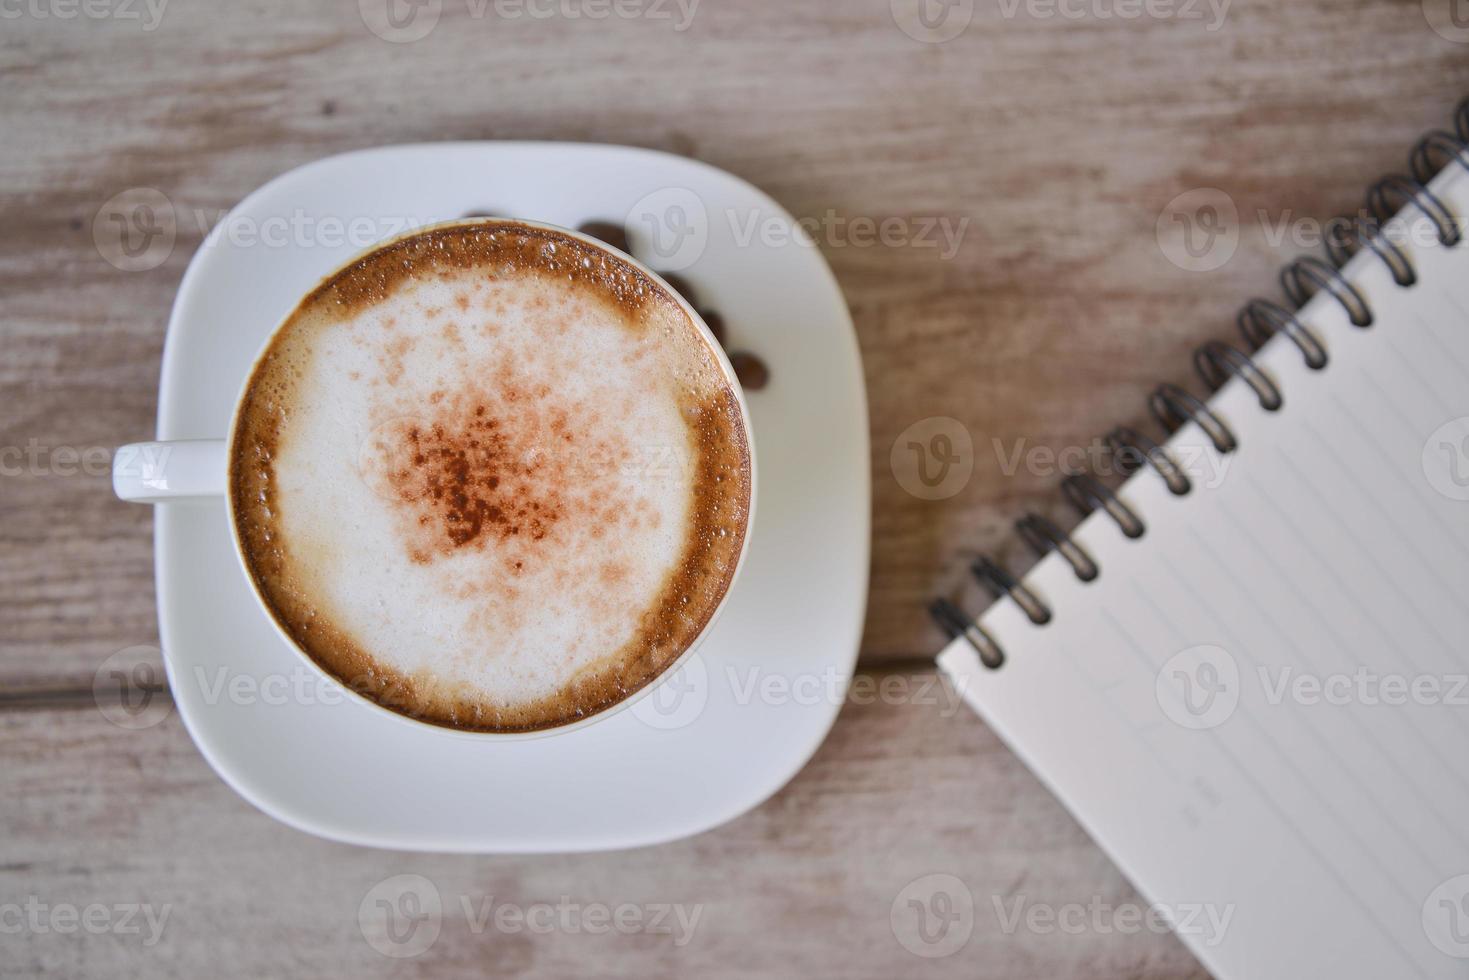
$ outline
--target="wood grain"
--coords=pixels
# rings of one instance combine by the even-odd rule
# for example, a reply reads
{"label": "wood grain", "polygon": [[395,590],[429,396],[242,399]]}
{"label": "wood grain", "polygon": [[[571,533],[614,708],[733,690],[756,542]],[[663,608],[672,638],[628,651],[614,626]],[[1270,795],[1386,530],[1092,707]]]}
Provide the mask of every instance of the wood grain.
{"label": "wood grain", "polygon": [[[220,214],[272,176],[326,155],[383,144],[452,139],[551,139],[627,143],[698,157],[755,182],[801,218],[968,222],[957,249],[822,240],[856,320],[870,394],[874,489],[872,590],[862,651],[871,666],[931,655],[941,642],[921,611],[928,597],[958,585],[964,556],[980,549],[1026,565],[1008,526],[1026,508],[1060,515],[1055,471],[1005,462],[1017,448],[1080,449],[1114,422],[1142,423],[1145,392],[1159,380],[1185,381],[1193,345],[1232,334],[1233,310],[1250,295],[1276,296],[1275,268],[1301,249],[1276,228],[1356,210],[1373,175],[1403,168],[1408,146],[1469,91],[1469,48],[1434,33],[1418,0],[1233,0],[1217,30],[1197,19],[1102,17],[1116,5],[1093,0],[1074,18],[1041,3],[980,3],[962,35],[941,45],[913,41],[881,0],[836,4],[703,0],[686,32],[661,19],[505,18],[470,0],[443,0],[441,23],[419,42],[391,45],[367,30],[356,3],[289,4],[274,0],[167,4],[155,29],[122,17],[61,19],[57,0],[36,0],[0,30],[0,701],[0,902],[171,903],[175,918],[157,948],[122,938],[0,933],[3,972],[172,976],[490,972],[498,974],[1157,977],[1203,975],[1176,939],[1145,934],[1003,935],[992,902],[1023,893],[1038,902],[1137,901],[1111,864],[976,718],[919,705],[849,707],[814,763],[784,793],[729,827],[661,849],[580,858],[434,858],[351,849],[308,839],[253,812],[208,771],[175,718],[139,733],[115,729],[85,703],[94,671],[114,650],[155,642],[150,511],[111,500],[107,476],[62,461],[151,435],[166,314],[188,259]],[[477,935],[453,922],[425,956],[401,962],[377,956],[357,929],[356,906],[377,880],[409,871],[431,877],[446,897],[703,903],[707,919],[685,948],[663,936]],[[959,955],[924,961],[901,948],[887,917],[901,888],[934,871],[958,875],[976,900],[976,933]],[[940,416],[957,419],[974,443],[973,477],[950,499],[922,501],[899,485],[889,453],[910,424]],[[1170,200],[1200,187],[1221,190],[1238,210],[1239,247],[1221,269],[1193,273],[1168,260],[1155,228]],[[109,199],[144,187],[162,192],[179,221],[176,242],[153,268],[128,272],[108,263],[93,230]]]}
{"label": "wood grain", "polygon": [[[627,142],[695,156],[753,180],[801,217],[969,219],[958,249],[856,243],[835,233],[822,242],[854,312],[869,381],[875,498],[872,590],[863,650],[869,660],[932,653],[940,641],[921,610],[930,595],[953,586],[962,554],[983,548],[1025,564],[1007,527],[1025,507],[1055,507],[1055,472],[1000,464],[1018,446],[1083,447],[1111,423],[1141,419],[1144,394],[1159,379],[1184,380],[1192,345],[1231,332],[1233,310],[1252,294],[1275,295],[1274,270],[1294,248],[1271,245],[1269,232],[1283,219],[1322,219],[1358,208],[1369,177],[1401,167],[1417,134],[1445,123],[1457,95],[1469,89],[1469,48],[1434,34],[1417,2],[1235,2],[1216,31],[1204,20],[1037,16],[1053,7],[981,4],[965,33],[942,45],[912,41],[880,0],[805,10],[775,1],[701,4],[686,32],[663,20],[497,19],[494,7],[447,0],[437,28],[419,43],[390,44],[369,33],[353,4],[302,7],[250,2],[167,6],[155,31],[131,21],[8,19],[0,70],[5,80],[0,151],[0,283],[4,296],[0,447],[110,447],[151,433],[163,324],[181,272],[207,227],[252,188],[301,163],[354,148],[414,140],[535,138]],[[9,625],[0,652],[0,677],[85,679],[111,650],[152,639],[148,513],[109,500],[104,478],[19,475],[1,479],[0,613]],[[974,437],[975,474],[960,494],[939,502],[916,500],[895,481],[888,457],[899,432],[931,415],[957,418]],[[1159,212],[1179,193],[1204,186],[1227,192],[1240,213],[1240,248],[1221,270],[1197,274],[1170,264],[1154,235]],[[114,194],[140,186],[161,190],[180,217],[176,245],[158,268],[126,273],[105,262],[93,241],[92,220]]]}
{"label": "wood grain", "polygon": [[[236,797],[205,765],[174,716],[140,732],[115,728],[94,710],[0,712],[7,761],[0,780],[0,917],[6,906],[149,903],[163,922],[160,940],[147,946],[148,928],[136,935],[0,931],[0,957],[6,976],[450,976],[470,971],[485,976],[740,977],[1048,977],[1147,978],[1205,976],[1175,937],[1154,933],[1005,931],[994,902],[1004,907],[1144,904],[1057,803],[967,710],[932,705],[852,704],[810,766],[768,804],[714,832],[663,847],[611,854],[534,858],[431,856],[375,851],[322,842],[277,824]],[[478,933],[460,898],[479,916],[486,900],[526,908],[537,903],[641,907],[675,903],[700,912],[690,931],[596,935],[559,926],[546,934],[493,923]],[[421,956],[395,960],[375,952],[358,925],[359,906],[375,883],[405,873],[433,881],[444,908],[440,937]],[[935,872],[954,875],[973,898],[971,938],[952,955],[926,960],[905,950],[892,926],[892,905],[909,882]]]}

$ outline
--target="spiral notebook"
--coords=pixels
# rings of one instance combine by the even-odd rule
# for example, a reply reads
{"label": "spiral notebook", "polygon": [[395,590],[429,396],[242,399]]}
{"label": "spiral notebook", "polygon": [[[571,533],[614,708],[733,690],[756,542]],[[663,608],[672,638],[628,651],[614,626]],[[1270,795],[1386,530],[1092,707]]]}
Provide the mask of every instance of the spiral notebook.
{"label": "spiral notebook", "polygon": [[1411,156],[1415,178],[1388,178],[1372,186],[1368,207],[1384,218],[1380,226],[1342,228],[1329,263],[1306,258],[1282,277],[1299,310],[1255,302],[1241,316],[1245,337],[1238,346],[1207,345],[1196,360],[1213,393],[1205,400],[1165,385],[1151,403],[1169,436],[1161,446],[1128,429],[1108,437],[1129,475],[1113,490],[1089,476],[1068,479],[1065,494],[1088,516],[1067,536],[1044,518],[1026,519],[1019,529],[1044,557],[1020,582],[986,559],[974,571],[999,599],[976,621],[944,599],[933,610],[954,637],[938,661],[965,699],[1061,800],[1212,973],[1223,979],[1469,977],[1469,242],[1456,240],[1469,212],[1468,102],[1459,114],[1459,135],[1431,133]]}

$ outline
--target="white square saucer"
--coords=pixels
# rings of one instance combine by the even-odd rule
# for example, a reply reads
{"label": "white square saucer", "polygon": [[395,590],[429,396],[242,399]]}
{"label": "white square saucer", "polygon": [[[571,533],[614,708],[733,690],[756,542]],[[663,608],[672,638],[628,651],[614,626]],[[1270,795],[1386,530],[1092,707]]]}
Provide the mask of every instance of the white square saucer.
{"label": "white square saucer", "polygon": [[253,805],[289,825],[334,840],[388,848],[456,852],[568,852],[662,843],[712,828],[758,805],[795,775],[830,731],[854,668],[866,601],[870,521],[869,449],[863,371],[850,317],[828,265],[786,212],[755,187],[708,165],[652,151],[596,145],[479,142],[399,146],[340,155],[291,171],[252,194],[226,217],[191,261],[172,312],[163,361],[158,439],[220,438],[251,361],[276,323],[318,279],[364,247],[363,230],[379,239],[409,227],[481,211],[575,227],[589,220],[627,221],[634,254],[659,271],[677,271],[692,284],[697,305],[723,315],[732,349],[755,351],[771,368],[770,385],[748,396],[758,460],[758,508],[748,559],[718,624],[686,665],[638,704],[588,728],[536,740],[495,742],[414,726],[324,687],[281,639],[256,604],[233,552],[223,502],[160,504],[155,545],[161,635],[172,693],[189,733],[218,774]]}

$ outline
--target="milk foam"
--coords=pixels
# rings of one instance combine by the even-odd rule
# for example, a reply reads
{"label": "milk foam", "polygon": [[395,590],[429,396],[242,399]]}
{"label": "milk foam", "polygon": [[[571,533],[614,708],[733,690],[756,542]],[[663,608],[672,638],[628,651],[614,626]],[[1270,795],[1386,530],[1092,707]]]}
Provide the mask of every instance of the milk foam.
{"label": "milk foam", "polygon": [[[701,428],[690,419],[737,409],[715,360],[685,313],[666,295],[637,305],[526,263],[429,263],[364,302],[346,304],[329,292],[305,304],[260,364],[247,411],[261,425],[243,425],[235,446],[238,478],[236,517],[263,591],[281,622],[322,664],[353,685],[365,673],[371,690],[393,677],[400,709],[445,724],[494,730],[545,727],[603,708],[650,680],[703,627],[732,575],[748,501],[748,453],[739,424]],[[730,503],[710,511],[700,496],[722,484]]]}

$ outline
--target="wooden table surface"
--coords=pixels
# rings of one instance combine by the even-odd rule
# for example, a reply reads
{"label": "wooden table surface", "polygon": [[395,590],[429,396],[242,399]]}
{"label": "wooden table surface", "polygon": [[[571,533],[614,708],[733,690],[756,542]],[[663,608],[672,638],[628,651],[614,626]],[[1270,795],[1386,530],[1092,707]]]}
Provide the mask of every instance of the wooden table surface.
{"label": "wooden table surface", "polygon": [[[1258,0],[934,2],[928,19],[952,39],[926,39],[911,0],[802,4],[763,0],[431,0],[398,12],[439,18],[421,40],[391,41],[427,22],[385,29],[383,0],[294,5],[280,0],[18,0],[0,9],[0,691],[0,975],[452,975],[1164,977],[1204,974],[1174,936],[1114,928],[1006,928],[1010,909],[1135,905],[1142,900],[1068,815],[978,719],[950,703],[848,704],[817,758],[783,792],[747,816],[695,839],[633,852],[571,857],[429,857],[327,844],[276,824],[240,800],[207,768],[174,715],[136,731],[109,723],[90,694],[98,664],[119,649],[156,643],[149,509],[112,500],[106,470],[110,447],[151,435],[165,322],[180,276],[211,222],[258,185],[299,164],[358,147],[449,139],[552,139],[634,144],[696,157],[755,182],[798,216],[890,224],[884,241],[829,231],[819,236],[857,322],[871,406],[874,541],[862,669],[880,676],[925,675],[941,641],[922,611],[928,597],[957,587],[965,555],[990,550],[1022,568],[1026,559],[1007,527],[1027,508],[1061,516],[1054,467],[1028,450],[1080,450],[1112,423],[1144,421],[1144,395],[1159,380],[1186,381],[1192,345],[1231,334],[1234,309],[1250,295],[1276,296],[1276,266],[1312,246],[1312,223],[1359,208],[1369,178],[1404,167],[1407,148],[1469,92],[1469,33],[1448,18],[1448,0]],[[953,418],[972,443],[972,475],[942,500],[920,499],[911,472],[889,455],[901,432],[933,418]],[[444,903],[438,938],[418,955],[398,959],[358,914],[409,874],[429,879]],[[172,248],[122,260],[106,215],[142,187],[158,190],[179,220]],[[642,917],[601,934],[576,918],[540,931],[477,913],[505,905],[533,918],[539,902]],[[1171,210],[1224,201],[1224,245],[1192,261]],[[925,243],[926,226],[964,230],[953,248]],[[697,918],[689,929],[651,921],[660,906]],[[908,900],[917,894],[933,918],[925,936]]]}

